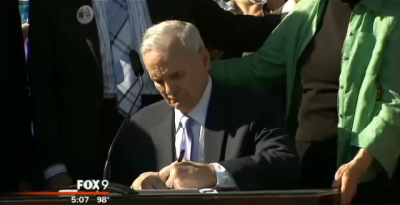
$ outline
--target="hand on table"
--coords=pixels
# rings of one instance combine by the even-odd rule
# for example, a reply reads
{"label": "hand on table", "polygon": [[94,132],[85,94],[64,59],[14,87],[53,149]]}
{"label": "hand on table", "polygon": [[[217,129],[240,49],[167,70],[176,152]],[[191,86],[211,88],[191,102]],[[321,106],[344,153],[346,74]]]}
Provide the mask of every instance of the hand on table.
{"label": "hand on table", "polygon": [[341,166],[337,171],[335,175],[335,178],[333,186],[335,188],[340,188],[341,192],[341,204],[350,204],[357,191],[357,187],[360,179],[362,175],[366,172],[373,160],[373,156],[369,154],[366,150],[361,149],[357,155],[353,160],[348,163]]}
{"label": "hand on table", "polygon": [[131,188],[135,190],[152,189],[167,189],[166,184],[165,186],[166,178],[162,179],[158,172],[144,172],[146,173],[142,173],[133,183],[131,187]]}
{"label": "hand on table", "polygon": [[200,163],[189,161],[184,161],[182,162],[175,162],[160,171],[160,177],[167,178],[166,183],[166,187],[176,189],[195,188],[209,188],[217,186],[217,179],[215,170],[213,165],[209,164]]}

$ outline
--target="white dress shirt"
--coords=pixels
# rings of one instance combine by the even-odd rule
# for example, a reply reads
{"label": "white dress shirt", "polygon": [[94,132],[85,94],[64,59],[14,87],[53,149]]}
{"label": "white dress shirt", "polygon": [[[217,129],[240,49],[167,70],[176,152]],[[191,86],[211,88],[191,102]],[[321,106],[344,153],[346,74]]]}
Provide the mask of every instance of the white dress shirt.
{"label": "white dress shirt", "polygon": [[[209,78],[208,83],[201,99],[192,111],[186,114],[193,119],[192,127],[193,135],[192,144],[191,161],[204,162],[204,130],[207,114],[208,107],[211,93],[212,85],[212,81],[210,77]],[[217,187],[223,187],[228,188],[237,187],[235,182],[227,171],[223,166],[216,162],[215,163],[211,163],[214,167],[216,171],[217,183]],[[180,153],[182,142],[184,138],[184,133],[180,122],[183,115],[179,110],[175,109],[175,122],[176,134],[175,143],[176,157],[178,158]]]}
{"label": "white dress shirt", "polygon": [[[108,0],[92,0],[94,15],[99,36],[100,50],[102,61],[104,89],[104,95],[106,98],[113,97],[120,99],[123,95],[133,83],[137,82],[137,78],[133,73],[133,71],[129,62],[120,61],[124,74],[124,80],[121,82],[116,82],[111,62],[110,51],[107,52],[106,43],[110,39],[105,39],[105,37],[101,35],[103,30],[108,29],[105,15],[104,8]],[[132,41],[134,47],[138,52],[142,41],[142,37],[144,33],[152,24],[146,0],[128,0],[128,10],[130,23],[134,28],[125,30],[126,34],[132,36]],[[144,71],[143,78],[144,86],[142,94],[159,94],[149,76],[146,70]],[[137,83],[129,93],[126,99],[119,103],[120,108],[126,112],[131,106],[132,101],[127,98],[133,99],[139,90],[139,84]],[[50,167],[44,171],[44,176],[46,180],[53,176],[67,171],[65,165],[61,164],[57,164]],[[140,97],[135,107],[135,109],[140,106]],[[130,32],[134,29],[134,33]]]}

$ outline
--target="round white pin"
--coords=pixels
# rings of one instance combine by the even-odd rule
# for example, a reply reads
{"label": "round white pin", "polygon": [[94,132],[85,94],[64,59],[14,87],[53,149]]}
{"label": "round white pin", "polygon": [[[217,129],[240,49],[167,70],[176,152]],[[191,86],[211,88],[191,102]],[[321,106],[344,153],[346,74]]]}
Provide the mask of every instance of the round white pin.
{"label": "round white pin", "polygon": [[77,20],[82,24],[86,24],[90,23],[93,19],[94,15],[94,11],[93,10],[90,6],[86,5],[84,5],[79,8],[77,12]]}

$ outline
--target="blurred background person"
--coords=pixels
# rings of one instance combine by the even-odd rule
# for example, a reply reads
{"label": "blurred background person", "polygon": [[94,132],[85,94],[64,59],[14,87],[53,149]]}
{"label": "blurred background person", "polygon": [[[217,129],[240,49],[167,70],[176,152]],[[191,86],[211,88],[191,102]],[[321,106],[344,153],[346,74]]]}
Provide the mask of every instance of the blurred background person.
{"label": "blurred background person", "polygon": [[28,23],[29,9],[29,0],[18,0],[19,4],[19,8],[21,17],[21,23],[23,24]]}
{"label": "blurred background person", "polygon": [[388,203],[396,195],[390,195],[390,183],[396,179],[396,169],[400,154],[400,90],[399,71],[400,63],[398,53],[394,52],[400,45],[400,25],[396,22],[400,21],[400,13],[395,9],[400,8],[400,1],[382,0],[316,0],[312,1],[304,0],[297,5],[295,10],[286,17],[257,52],[247,57],[212,62],[211,76],[227,83],[262,89],[275,86],[275,82],[286,81],[288,90],[287,121],[290,133],[296,136],[297,148],[302,159],[302,178],[300,186],[307,189],[329,188],[333,186],[341,189],[341,203]]}
{"label": "blurred background person", "polygon": [[30,106],[28,93],[27,70],[24,56],[23,37],[21,26],[21,18],[19,10],[19,1],[2,1],[0,4],[0,17],[2,38],[0,38],[0,67],[2,71],[0,82],[3,92],[0,104],[1,121],[0,126],[1,133],[0,138],[0,154],[1,158],[0,173],[0,194],[17,191],[21,188],[27,188],[19,186],[31,179],[32,171],[32,158],[34,146],[32,143],[32,139],[30,123]]}
{"label": "blurred background person", "polygon": [[[282,10],[283,6],[286,2],[286,0],[216,0],[220,7],[227,11],[229,11],[236,15],[245,15],[260,16],[264,16],[272,13],[275,14],[282,14]],[[213,48],[209,48],[211,56],[211,60],[223,59],[227,59],[241,56],[251,54],[249,53],[244,53],[233,50],[229,50],[223,51]],[[283,18],[286,13],[290,11],[289,7],[281,18]],[[253,31],[257,32],[258,28]],[[242,38],[246,38],[246,36],[242,36]]]}
{"label": "blurred background person", "polygon": [[286,0],[220,0],[219,2],[218,0],[219,5],[226,10],[229,11],[233,12],[235,14],[248,15],[259,16],[263,16],[266,14],[270,13],[279,12],[279,8],[280,10],[286,2]]}
{"label": "blurred background person", "polygon": [[25,57],[27,58],[28,54],[28,37],[29,25],[28,23],[24,23],[23,25],[22,23],[23,40],[24,44]]}
{"label": "blurred background person", "polygon": [[[271,14],[280,14],[282,19],[291,11],[294,9],[294,5],[300,0],[235,0],[217,0],[217,1],[221,8],[231,12],[236,15],[242,15],[263,16]],[[251,54],[251,52],[244,52],[244,53],[233,50],[226,50],[224,51],[212,48],[209,47],[210,55],[212,60],[224,59],[228,59],[232,58],[245,56]],[[282,82],[280,85],[270,90],[271,94],[275,94],[282,103],[286,103],[286,83]],[[257,32],[258,28],[252,31]],[[242,38],[247,38],[246,36],[242,36]]]}
{"label": "blurred background person", "polygon": [[19,0],[19,11],[20,9],[22,27],[24,43],[25,52],[25,56],[27,57],[28,51],[27,41],[28,37],[29,23],[29,0]]}

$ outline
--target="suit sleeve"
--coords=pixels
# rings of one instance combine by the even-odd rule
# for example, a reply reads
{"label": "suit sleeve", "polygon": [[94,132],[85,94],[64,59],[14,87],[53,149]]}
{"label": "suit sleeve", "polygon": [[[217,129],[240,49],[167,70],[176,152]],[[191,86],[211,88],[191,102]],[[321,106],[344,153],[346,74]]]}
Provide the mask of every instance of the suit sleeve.
{"label": "suit sleeve", "polygon": [[277,26],[281,20],[281,14],[270,14],[263,17],[256,17],[248,15],[235,15],[228,11],[223,10],[218,4],[212,0],[203,0],[201,1],[197,0],[196,3],[192,3],[192,6],[195,18],[195,24],[199,29],[203,39],[208,46],[222,51],[233,50],[243,52],[253,52],[260,48],[265,40]]}
{"label": "suit sleeve", "polygon": [[52,18],[51,11],[51,2],[43,0],[41,1],[30,1],[30,28],[29,32],[30,54],[28,61],[30,86],[33,105],[33,120],[35,131],[35,136],[38,141],[40,148],[39,150],[40,166],[44,169],[51,165],[56,164],[61,162],[60,151],[60,141],[58,133],[58,128],[60,121],[57,110],[58,108],[58,96],[56,80],[56,76],[57,56],[55,52],[56,40],[53,25],[50,19]]}
{"label": "suit sleeve", "polygon": [[246,157],[219,162],[228,172],[234,180],[240,190],[265,190],[290,189],[295,188],[298,182],[300,171],[300,160],[296,151],[294,138],[287,135],[285,130],[284,111],[283,107],[271,96],[265,96],[268,101],[264,101],[268,108],[255,110],[264,110],[252,124],[250,128],[250,132],[248,137],[253,137],[255,146],[255,151],[253,155]]}

